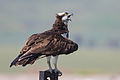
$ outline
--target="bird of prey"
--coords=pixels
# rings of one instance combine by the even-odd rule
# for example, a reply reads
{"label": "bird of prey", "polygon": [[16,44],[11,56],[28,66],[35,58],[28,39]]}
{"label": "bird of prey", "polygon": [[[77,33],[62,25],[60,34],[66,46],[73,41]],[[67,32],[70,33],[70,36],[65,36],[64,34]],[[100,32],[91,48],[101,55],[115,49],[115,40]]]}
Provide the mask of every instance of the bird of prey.
{"label": "bird of prey", "polygon": [[[78,49],[78,45],[74,42],[67,38],[69,37],[68,22],[71,21],[71,16],[74,14],[67,12],[63,12],[61,13],[57,13],[56,15],[56,19],[51,29],[46,31],[42,33],[32,34],[34,35],[30,36],[24,46],[20,52],[20,53],[13,61],[10,66],[11,68],[14,64],[15,66],[19,65],[26,66],[28,64],[32,64],[38,59],[45,57],[47,58],[47,62],[49,67],[48,71],[52,73],[53,70],[51,64],[51,56],[55,57],[54,58],[54,62],[53,63],[55,68],[54,71],[56,73],[63,74],[58,70],[57,65],[58,56],[63,54],[67,54],[65,55],[72,53]],[[66,34],[64,37],[63,34]]]}

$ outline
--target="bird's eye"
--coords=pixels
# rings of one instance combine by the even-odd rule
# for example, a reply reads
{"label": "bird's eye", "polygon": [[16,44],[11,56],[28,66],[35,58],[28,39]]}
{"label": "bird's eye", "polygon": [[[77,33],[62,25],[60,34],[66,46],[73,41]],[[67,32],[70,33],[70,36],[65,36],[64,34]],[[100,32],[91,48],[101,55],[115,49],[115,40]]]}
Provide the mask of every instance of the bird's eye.
{"label": "bird's eye", "polygon": [[68,15],[67,11],[66,13],[65,11],[65,15]]}

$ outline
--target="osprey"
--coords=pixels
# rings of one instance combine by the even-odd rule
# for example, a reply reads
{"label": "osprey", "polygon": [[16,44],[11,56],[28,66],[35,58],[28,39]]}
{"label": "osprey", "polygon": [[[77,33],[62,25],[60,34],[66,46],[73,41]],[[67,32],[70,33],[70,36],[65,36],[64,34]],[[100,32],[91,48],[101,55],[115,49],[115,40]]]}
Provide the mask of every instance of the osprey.
{"label": "osprey", "polygon": [[[78,45],[74,42],[67,38],[69,37],[68,33],[69,35],[68,25],[68,21],[69,21],[72,19],[70,18],[73,14],[72,13],[64,12],[61,13],[57,13],[56,15],[56,19],[55,22],[52,27],[53,28],[49,30],[42,33],[34,34],[28,38],[28,39],[24,46],[20,52],[20,53],[13,61],[10,66],[11,68],[14,64],[15,66],[19,65],[26,66],[28,64],[33,64],[37,59],[45,57],[47,58],[47,62],[49,67],[49,70],[52,74],[51,60],[51,56],[55,57],[54,58],[54,62],[53,63],[55,68],[54,71],[56,73],[63,74],[58,70],[57,65],[58,56],[63,54],[67,54],[66,55],[71,53],[77,50],[78,49]],[[66,34],[66,37],[62,35],[65,34]]]}

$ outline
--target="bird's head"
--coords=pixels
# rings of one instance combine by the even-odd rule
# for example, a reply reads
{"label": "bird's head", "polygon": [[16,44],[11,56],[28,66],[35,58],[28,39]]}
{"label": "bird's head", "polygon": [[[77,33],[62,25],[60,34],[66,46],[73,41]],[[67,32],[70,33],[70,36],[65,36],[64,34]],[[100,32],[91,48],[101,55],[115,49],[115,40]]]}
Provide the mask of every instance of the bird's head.
{"label": "bird's head", "polygon": [[73,16],[73,13],[65,12],[61,12],[63,13],[57,13],[56,15],[56,19],[59,20],[60,20],[66,24],[69,22],[67,21],[71,21],[71,16]]}

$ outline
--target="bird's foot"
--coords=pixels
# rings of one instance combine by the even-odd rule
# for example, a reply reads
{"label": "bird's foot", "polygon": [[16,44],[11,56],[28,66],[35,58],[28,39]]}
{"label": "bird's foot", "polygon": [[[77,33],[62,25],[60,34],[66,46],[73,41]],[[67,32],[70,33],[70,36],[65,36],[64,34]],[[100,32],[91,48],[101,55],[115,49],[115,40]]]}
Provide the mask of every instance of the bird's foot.
{"label": "bird's foot", "polygon": [[58,76],[62,76],[62,72],[60,70],[56,69],[54,69],[54,72],[59,74],[58,75]]}
{"label": "bird's foot", "polygon": [[59,75],[57,76],[62,76],[62,72],[60,70],[56,69],[52,70],[54,69],[49,69],[45,71],[52,73],[57,73]]}

